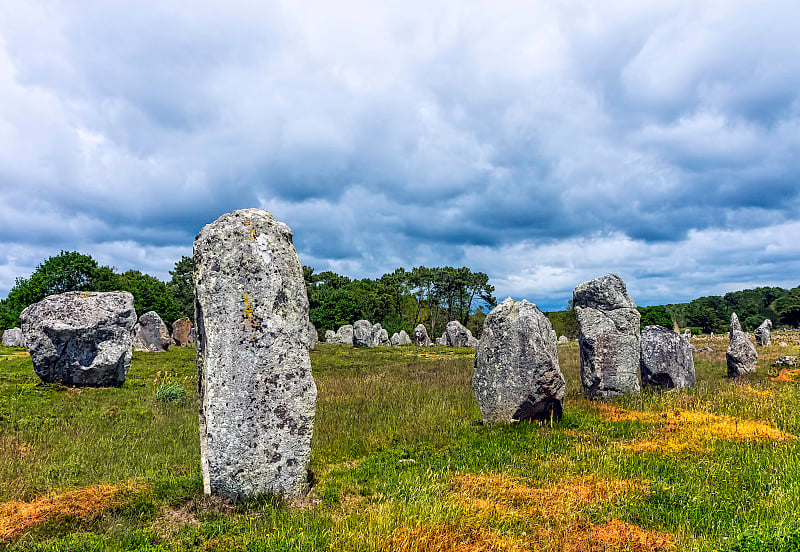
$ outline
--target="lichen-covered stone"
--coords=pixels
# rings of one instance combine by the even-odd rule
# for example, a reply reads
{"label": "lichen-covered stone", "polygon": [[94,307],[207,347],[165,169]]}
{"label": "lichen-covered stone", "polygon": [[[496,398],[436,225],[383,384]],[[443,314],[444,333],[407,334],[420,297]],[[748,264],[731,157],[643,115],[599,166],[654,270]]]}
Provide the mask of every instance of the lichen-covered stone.
{"label": "lichen-covered stone", "polygon": [[686,336],[674,332],[659,325],[650,325],[643,329],[641,335],[641,377],[643,385],[665,388],[681,388],[695,386],[695,373],[692,346]]}
{"label": "lichen-covered stone", "polygon": [[57,382],[66,385],[96,387],[121,386],[125,381],[132,357],[132,331],[137,320],[133,296],[127,292],[86,292],[74,291],[46,297],[41,302],[30,305],[20,315],[25,343],[29,350],[36,374],[45,382]]}
{"label": "lichen-covered stone", "polygon": [[407,333],[403,330],[399,331],[401,332],[393,334],[390,340],[392,346],[400,346],[411,345],[411,340]]}
{"label": "lichen-covered stone", "polygon": [[310,349],[314,348],[318,342],[318,333],[314,325],[309,321],[308,324],[308,334],[309,338],[308,347]]}
{"label": "lichen-covered stone", "polygon": [[414,330],[414,335],[413,344],[416,346],[429,347],[432,343],[430,338],[428,335],[426,328],[423,324],[418,324]]}
{"label": "lichen-covered stone", "polygon": [[325,343],[330,343],[328,344],[336,343],[336,334],[337,333],[332,330],[326,330],[325,335]]}
{"label": "lichen-covered stone", "polygon": [[309,310],[302,268],[292,242],[291,229],[264,210],[248,209],[225,214],[201,230],[194,242],[195,271],[194,275],[200,410],[201,468],[205,493],[240,499],[268,492],[289,499],[306,491],[317,392],[312,374],[309,353]]}
{"label": "lichen-covered stone", "polygon": [[373,325],[372,342],[372,346],[392,346],[388,335],[388,331],[381,327],[381,323],[377,323]]}
{"label": "lichen-covered stone", "polygon": [[339,328],[336,333],[336,343],[343,344],[352,346],[354,341],[354,330],[353,326],[348,324],[349,325],[344,325]]}
{"label": "lichen-covered stone", "polygon": [[2,337],[2,346],[13,347],[24,347],[24,341],[22,332],[21,328],[11,328],[4,331]]}
{"label": "lichen-covered stone", "polygon": [[368,320],[357,320],[353,325],[353,347],[373,347],[373,326]]}
{"label": "lichen-covered stone", "polygon": [[771,342],[771,338],[772,322],[770,319],[766,319],[754,330],[754,334],[757,346],[768,346]]}
{"label": "lichen-covered stone", "polygon": [[754,345],[750,340],[746,333],[742,331],[738,318],[735,313],[732,313],[730,329],[729,333],[730,341],[726,354],[727,370],[728,377],[735,377],[755,371],[758,358],[758,354]]}
{"label": "lichen-covered stone", "polygon": [[133,346],[136,351],[164,352],[169,350],[169,346],[172,342],[172,338],[169,333],[166,325],[160,317],[155,311],[149,311],[140,316],[138,322],[134,328]]}
{"label": "lichen-covered stone", "polygon": [[186,347],[189,343],[191,334],[192,324],[188,317],[183,317],[173,322],[172,327],[173,328],[172,337],[173,344]]}
{"label": "lichen-covered stone", "polygon": [[797,361],[797,356],[782,356],[777,359],[775,363],[778,366],[794,366]]}
{"label": "lichen-covered stone", "polygon": [[528,419],[560,419],[562,415],[562,402],[565,390],[565,381],[559,367],[556,342],[552,334],[550,322],[535,305],[525,300],[518,302],[508,298],[487,315],[476,352],[472,384],[484,424],[508,423]]}
{"label": "lichen-covered stone", "polygon": [[628,294],[624,281],[617,274],[610,274],[581,284],[574,289],[573,300],[578,322],[582,385],[586,396],[592,398],[608,398],[641,393],[638,377],[640,361],[640,315],[633,300]]}
{"label": "lichen-covered stone", "polygon": [[477,345],[476,341],[469,330],[458,321],[451,321],[447,324],[444,336],[446,337],[447,345],[454,347],[465,347]]}

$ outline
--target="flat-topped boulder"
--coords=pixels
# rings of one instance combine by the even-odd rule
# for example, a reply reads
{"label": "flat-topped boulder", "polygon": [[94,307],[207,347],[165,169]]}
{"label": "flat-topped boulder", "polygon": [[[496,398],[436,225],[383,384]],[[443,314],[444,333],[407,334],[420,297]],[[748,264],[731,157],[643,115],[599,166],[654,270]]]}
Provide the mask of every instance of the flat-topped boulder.
{"label": "flat-topped boulder", "polygon": [[267,493],[290,499],[306,491],[317,391],[312,374],[308,347],[309,309],[302,268],[292,241],[292,230],[265,210],[247,209],[225,214],[201,230],[194,241],[196,318],[198,333],[197,355],[199,383],[201,469],[205,493],[240,499]]}
{"label": "flat-topped boulder", "polygon": [[643,385],[669,389],[674,388],[681,388],[695,386],[695,370],[693,360],[693,348],[686,336],[674,332],[659,325],[650,325],[643,329],[641,335],[641,379]]}
{"label": "flat-topped boulder", "polygon": [[5,330],[2,335],[2,346],[13,347],[24,347],[24,341],[23,334],[21,328],[11,328]]}
{"label": "flat-topped boulder", "polygon": [[752,372],[756,370],[758,355],[755,346],[750,340],[747,334],[742,331],[737,315],[732,312],[729,335],[730,339],[729,346],[726,352],[727,373],[728,377],[737,377]]}
{"label": "flat-topped boulder", "polygon": [[172,327],[173,328],[172,337],[173,344],[185,347],[190,343],[190,339],[192,327],[192,323],[187,317],[183,317],[173,322]]}
{"label": "flat-topped boulder", "polygon": [[45,382],[54,382],[72,386],[103,387],[119,387],[125,382],[132,356],[132,332],[137,320],[133,296],[127,292],[88,292],[74,291],[46,297],[41,302],[30,305],[21,312],[22,331],[33,362],[35,372]]}
{"label": "flat-topped boulder", "polygon": [[754,334],[757,346],[768,346],[771,342],[771,338],[772,322],[770,319],[766,319],[754,330]]}
{"label": "flat-topped boulder", "polygon": [[426,328],[423,324],[418,324],[414,330],[413,344],[416,346],[428,347],[433,343],[428,335]]}
{"label": "flat-topped boulder", "polygon": [[549,320],[535,305],[525,300],[518,302],[509,297],[487,315],[476,352],[472,384],[484,424],[508,423],[533,419],[539,420],[560,419],[562,415],[562,402],[565,391],[565,381],[559,366],[557,348]]}
{"label": "flat-topped boulder", "polygon": [[578,322],[582,385],[586,396],[592,398],[608,398],[641,393],[638,375],[640,364],[640,315],[633,300],[628,294],[624,281],[617,274],[610,274],[581,284],[574,289],[573,302]]}
{"label": "flat-topped boulder", "polygon": [[134,328],[133,346],[135,351],[164,352],[169,350],[169,346],[172,342],[172,338],[169,333],[166,325],[160,317],[155,311],[148,311],[140,316],[138,322]]}

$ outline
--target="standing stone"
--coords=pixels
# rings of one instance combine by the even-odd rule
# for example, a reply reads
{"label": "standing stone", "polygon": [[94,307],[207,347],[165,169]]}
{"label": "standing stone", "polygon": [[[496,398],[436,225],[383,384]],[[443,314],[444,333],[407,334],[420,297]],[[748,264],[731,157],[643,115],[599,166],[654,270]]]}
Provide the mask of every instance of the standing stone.
{"label": "standing stone", "polygon": [[758,355],[755,347],[747,335],[742,330],[737,316],[734,312],[731,317],[730,336],[730,343],[726,353],[727,369],[727,373],[728,377],[735,377],[755,371]]}
{"label": "standing stone", "polygon": [[149,311],[141,315],[134,329],[133,348],[137,351],[164,352],[168,350],[172,340],[166,325],[160,317],[155,311]]}
{"label": "standing stone", "polygon": [[390,341],[392,346],[400,346],[409,345],[412,343],[410,338],[407,333],[403,329],[398,333],[393,334]]}
{"label": "standing stone", "polygon": [[562,335],[562,336],[559,337],[558,342],[559,343],[566,343],[569,341],[567,337]]}
{"label": "standing stone", "polygon": [[348,324],[349,325],[344,325],[339,328],[336,333],[336,342],[338,343],[352,346],[354,342],[354,330],[353,326]]}
{"label": "standing stone", "polygon": [[446,332],[445,334],[444,332],[441,337],[437,338],[436,339],[436,345],[442,346],[446,346],[448,345]]}
{"label": "standing stone", "polygon": [[21,314],[22,331],[33,362],[35,372],[45,382],[57,382],[66,385],[96,387],[121,386],[125,381],[132,357],[132,331],[137,320],[133,296],[127,292],[85,292],[75,291],[50,296],[24,309]]}
{"label": "standing stone", "polygon": [[[452,321],[447,324],[444,335],[447,341],[447,345],[454,347],[461,347],[476,346],[478,342],[474,338],[469,330],[458,321]],[[474,343],[473,346],[469,344]]]}
{"label": "standing stone", "polygon": [[518,302],[508,298],[488,314],[484,322],[483,332],[476,351],[472,384],[484,424],[506,423],[532,419],[541,420],[560,419],[562,415],[562,402],[565,391],[565,380],[559,368],[556,342],[552,335],[550,322],[535,305],[525,300]]}
{"label": "standing stone", "polygon": [[754,332],[757,346],[766,346],[770,345],[771,341],[771,335],[772,323],[770,319],[765,319],[762,323]]}
{"label": "standing stone", "polygon": [[314,325],[308,320],[308,348],[310,349],[314,348],[317,344],[319,340],[318,339],[318,333]]}
{"label": "standing stone", "polygon": [[428,335],[426,328],[423,324],[418,324],[414,330],[414,335],[413,344],[416,346],[428,347],[432,344],[431,340]]}
{"label": "standing stone", "polygon": [[292,499],[306,490],[317,392],[312,375],[308,346],[308,304],[302,268],[292,241],[292,230],[265,210],[249,209],[225,214],[201,230],[194,242],[195,269],[194,274],[196,325],[198,329],[197,361],[200,410],[201,468],[205,493],[240,499],[266,493]]}
{"label": "standing stone", "polygon": [[368,320],[357,320],[353,325],[353,347],[369,347],[373,346],[373,326]]}
{"label": "standing stone", "polygon": [[22,332],[21,328],[12,328],[4,331],[2,337],[2,346],[13,347],[24,347],[24,341]]}
{"label": "standing stone", "polygon": [[173,322],[172,326],[173,330],[172,335],[172,340],[175,345],[186,347],[189,343],[192,328],[192,324],[188,317],[183,317]]}
{"label": "standing stone", "polygon": [[337,343],[336,338],[336,334],[337,333],[332,330],[326,330],[325,335],[325,342],[329,344],[333,343]]}
{"label": "standing stone", "polygon": [[608,398],[640,393],[640,385],[637,375],[640,363],[640,315],[632,298],[628,295],[624,281],[617,274],[610,274],[581,284],[575,288],[573,298],[579,329],[579,340],[581,363],[581,377],[585,396],[592,398]]}
{"label": "standing stone", "polygon": [[196,328],[192,325],[190,332],[188,341],[188,345],[195,346],[197,343],[197,335]]}
{"label": "standing stone", "polygon": [[373,327],[372,336],[372,341],[370,346],[374,347],[377,346],[389,346],[391,345],[388,334],[386,330],[382,328],[380,323],[376,323]]}
{"label": "standing stone", "polygon": [[659,325],[651,325],[644,328],[641,334],[641,377],[643,385],[665,388],[679,388],[695,386],[695,372],[693,360],[693,347],[685,336],[678,334]]}

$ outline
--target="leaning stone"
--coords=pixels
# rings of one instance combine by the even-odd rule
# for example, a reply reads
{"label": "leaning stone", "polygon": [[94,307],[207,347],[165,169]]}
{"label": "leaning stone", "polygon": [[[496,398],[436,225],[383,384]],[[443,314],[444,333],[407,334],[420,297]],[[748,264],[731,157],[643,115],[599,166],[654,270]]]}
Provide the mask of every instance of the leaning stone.
{"label": "leaning stone", "polygon": [[650,325],[643,329],[641,335],[641,377],[643,385],[665,388],[681,388],[695,386],[695,370],[693,360],[693,348],[684,335],[677,334],[659,325]]}
{"label": "leaning stone", "polygon": [[573,298],[579,329],[579,340],[581,363],[581,377],[585,396],[592,398],[608,398],[640,393],[638,374],[640,362],[640,315],[632,298],[628,295],[624,281],[617,274],[610,274],[581,284],[575,288]]}
{"label": "leaning stone", "polygon": [[757,346],[766,346],[770,345],[771,341],[771,335],[772,323],[770,319],[765,319],[762,323],[754,332]]}
{"label": "leaning stone", "polygon": [[758,355],[755,347],[746,334],[741,330],[736,327],[741,328],[737,317],[734,312],[731,318],[730,343],[726,353],[727,371],[728,377],[735,377],[755,371]]}
{"label": "leaning stone", "polygon": [[393,334],[390,340],[392,346],[400,346],[411,345],[411,340],[407,333],[403,330],[399,331],[401,332]]}
{"label": "leaning stone", "polygon": [[373,347],[373,326],[368,320],[357,320],[353,325],[353,346],[358,347]]}
{"label": "leaning stone", "polygon": [[192,327],[191,321],[187,317],[183,317],[172,323],[173,330],[172,335],[172,340],[175,345],[182,346],[187,346],[189,343]]}
{"label": "leaning stone", "polygon": [[301,265],[292,242],[291,229],[264,210],[248,209],[224,215],[201,230],[194,241],[196,317],[199,337],[197,352],[200,412],[201,468],[205,493],[240,499],[266,493],[290,499],[306,491],[317,391],[312,374],[308,346],[308,324],[309,308]]}
{"label": "leaning stone", "polygon": [[315,347],[318,342],[318,333],[314,325],[309,321],[308,324],[308,348],[311,349]]}
{"label": "leaning stone", "polygon": [[454,347],[468,347],[470,343],[471,338],[474,339],[470,331],[458,321],[451,321],[447,324],[444,336],[446,337],[447,345]]}
{"label": "leaning stone", "polygon": [[46,297],[41,302],[30,305],[21,312],[22,331],[33,362],[35,372],[45,382],[57,382],[66,385],[96,387],[121,386],[125,381],[132,357],[132,331],[137,320],[133,296],[127,292],[86,292],[74,291]]}
{"label": "leaning stone", "polygon": [[428,335],[426,328],[423,324],[419,324],[415,327],[414,334],[413,344],[416,346],[421,346],[426,347],[432,344],[431,340]]}
{"label": "leaning stone", "polygon": [[562,336],[559,337],[558,342],[559,343],[566,343],[569,341],[567,337],[562,335]]}
{"label": "leaning stone", "polygon": [[2,345],[9,347],[24,347],[24,341],[22,332],[21,328],[12,328],[4,331],[2,337]]}
{"label": "leaning stone", "polygon": [[560,419],[562,415],[562,402],[565,391],[565,381],[559,367],[556,342],[552,335],[550,322],[535,305],[525,300],[518,302],[508,298],[488,314],[484,322],[483,332],[476,351],[472,384],[484,424],[506,423],[534,419],[539,420]]}
{"label": "leaning stone", "polygon": [[778,366],[794,366],[797,361],[797,356],[782,356],[777,359],[775,363]]}
{"label": "leaning stone", "polygon": [[141,315],[134,329],[133,348],[137,351],[162,352],[168,351],[172,340],[166,325],[160,317],[155,311],[149,311]]}

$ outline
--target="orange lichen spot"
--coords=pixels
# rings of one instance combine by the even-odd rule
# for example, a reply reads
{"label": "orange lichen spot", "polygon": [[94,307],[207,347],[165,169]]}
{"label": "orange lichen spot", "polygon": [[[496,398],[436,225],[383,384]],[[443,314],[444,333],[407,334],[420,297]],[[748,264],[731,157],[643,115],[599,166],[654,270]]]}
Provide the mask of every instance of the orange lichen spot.
{"label": "orange lichen spot", "polygon": [[243,317],[243,328],[247,328],[248,325],[253,328],[257,328],[261,326],[261,322],[254,314],[251,302],[248,295],[245,294],[241,296],[245,304],[244,308]]}
{"label": "orange lichen spot", "polygon": [[781,369],[777,376],[771,378],[771,381],[776,382],[782,382],[789,383],[794,382],[796,378],[800,375],[800,369]]}
{"label": "orange lichen spot", "polygon": [[122,503],[124,495],[140,491],[142,486],[133,482],[119,485],[96,485],[78,488],[67,492],[42,497],[30,502],[12,501],[0,504],[0,541],[19,534],[36,525],[58,518],[68,518],[89,519],[106,510]]}

